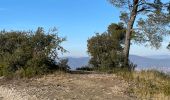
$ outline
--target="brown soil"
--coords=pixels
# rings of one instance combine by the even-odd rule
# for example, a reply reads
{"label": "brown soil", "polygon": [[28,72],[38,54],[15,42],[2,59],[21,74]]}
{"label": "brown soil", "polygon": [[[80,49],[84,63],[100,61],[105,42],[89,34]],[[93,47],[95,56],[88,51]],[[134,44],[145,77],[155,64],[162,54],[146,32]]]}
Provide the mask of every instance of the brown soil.
{"label": "brown soil", "polygon": [[19,100],[21,99],[26,100],[134,100],[134,98],[128,96],[127,91],[129,84],[125,81],[113,74],[66,74],[60,73],[62,74],[55,74],[44,76],[40,78],[13,80],[8,80],[0,79],[0,100],[14,100],[12,99]]}

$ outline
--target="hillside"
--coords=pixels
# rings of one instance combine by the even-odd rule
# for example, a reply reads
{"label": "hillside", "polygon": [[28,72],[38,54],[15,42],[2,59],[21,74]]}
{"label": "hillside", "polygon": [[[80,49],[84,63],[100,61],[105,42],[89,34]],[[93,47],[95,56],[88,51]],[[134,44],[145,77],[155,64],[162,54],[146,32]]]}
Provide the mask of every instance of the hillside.
{"label": "hillside", "polygon": [[68,57],[69,60],[68,65],[72,68],[70,69],[75,69],[82,66],[87,65],[88,65],[89,59],[91,58],[87,57],[78,57],[80,58],[72,57]]}
{"label": "hillside", "polygon": [[131,54],[130,59],[133,63],[138,65],[137,69],[139,70],[142,69],[155,69],[166,72],[170,72],[170,58],[165,56],[164,57],[162,56],[151,56],[154,58],[149,57],[145,57],[132,55]]}
{"label": "hillside", "polygon": [[[152,68],[156,69],[170,72],[170,57],[166,55],[167,56],[163,55],[155,56],[141,57],[143,56],[130,55],[130,59],[133,63],[138,65],[137,70],[144,69],[152,69]],[[76,69],[78,67],[85,66],[83,65],[88,65],[89,57],[79,57],[81,58],[68,57],[69,61],[68,65],[69,63],[69,65],[72,69]]]}

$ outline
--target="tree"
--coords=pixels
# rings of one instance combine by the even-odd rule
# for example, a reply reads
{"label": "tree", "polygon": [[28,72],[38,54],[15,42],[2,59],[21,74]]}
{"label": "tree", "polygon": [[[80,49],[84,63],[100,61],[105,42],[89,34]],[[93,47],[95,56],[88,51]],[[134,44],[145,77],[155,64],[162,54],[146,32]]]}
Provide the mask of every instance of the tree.
{"label": "tree", "polygon": [[62,69],[68,69],[63,67],[68,67],[67,62],[67,60],[61,60],[57,62],[56,58],[58,58],[58,53],[59,51],[63,53],[67,51],[61,46],[61,44],[64,40],[65,42],[65,38],[61,38],[57,35],[56,31],[57,31],[55,28],[49,31],[50,32],[45,32],[43,28],[40,27],[34,32],[9,31],[11,32],[3,31],[1,31],[0,34],[0,74],[6,76],[16,74],[18,73],[21,76],[31,76],[39,74],[43,74],[54,71],[61,68],[62,67]]}
{"label": "tree", "polygon": [[[146,43],[152,46],[153,47],[159,48],[161,45],[160,43],[162,42],[163,35],[170,33],[170,2],[164,3],[160,1],[162,0],[108,0],[110,3],[116,7],[124,9],[124,10],[121,14],[120,18],[126,25],[125,45],[124,52],[124,67],[128,66],[129,64],[128,57],[129,59],[129,53],[132,35],[132,33],[136,33],[134,35],[136,39],[139,43]],[[134,28],[133,29],[135,21],[136,22],[138,23],[136,27]],[[139,18],[137,18],[137,15],[139,15]]]}
{"label": "tree", "polygon": [[87,41],[88,43],[88,53],[90,54],[91,58],[89,63],[93,65],[93,67],[98,68],[104,67],[105,69],[106,67],[109,68],[120,67],[122,64],[121,60],[122,58],[122,54],[124,42],[123,39],[124,41],[125,30],[122,24],[116,24],[112,23],[114,24],[109,25],[107,32],[101,34],[97,33],[96,36],[94,36]]}

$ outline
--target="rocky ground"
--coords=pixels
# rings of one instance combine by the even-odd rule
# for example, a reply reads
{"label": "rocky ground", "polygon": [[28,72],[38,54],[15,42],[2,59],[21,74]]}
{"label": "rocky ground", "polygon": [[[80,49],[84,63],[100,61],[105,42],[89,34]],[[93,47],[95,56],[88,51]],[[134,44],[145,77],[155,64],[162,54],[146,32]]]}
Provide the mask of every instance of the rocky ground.
{"label": "rocky ground", "polygon": [[129,85],[125,81],[113,74],[66,74],[60,73],[62,74],[55,74],[44,76],[39,78],[12,80],[8,80],[0,79],[0,100],[131,100],[135,99],[129,96],[128,95],[127,90]]}

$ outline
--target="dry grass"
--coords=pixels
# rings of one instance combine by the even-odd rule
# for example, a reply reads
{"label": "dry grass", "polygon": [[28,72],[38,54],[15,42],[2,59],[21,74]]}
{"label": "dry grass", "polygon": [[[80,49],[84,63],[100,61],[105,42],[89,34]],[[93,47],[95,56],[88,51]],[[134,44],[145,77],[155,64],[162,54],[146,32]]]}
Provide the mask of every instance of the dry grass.
{"label": "dry grass", "polygon": [[129,72],[125,70],[123,71],[117,71],[116,73],[117,75],[122,77],[132,85],[129,88],[129,94],[134,94],[138,99],[147,100],[170,100],[170,76],[165,74],[165,73],[153,70],[144,71],[136,72]]}
{"label": "dry grass", "polygon": [[80,100],[115,100],[119,99],[120,100],[124,100],[125,98],[130,100],[134,99],[135,100],[137,99],[142,100],[170,100],[170,77],[167,75],[163,73],[156,71],[150,70],[152,71],[131,72],[124,70],[114,70],[114,74],[69,74],[61,72],[58,72],[54,74],[48,75],[46,75],[42,77],[38,77],[30,79],[21,80],[5,81],[1,81],[3,79],[0,79],[0,94],[7,98],[6,100],[12,100],[11,98],[19,100],[36,100],[38,97],[38,100],[56,99],[61,100],[71,100],[75,99]]}
{"label": "dry grass", "polygon": [[17,91],[13,88],[9,88],[1,86],[0,87],[0,92],[1,90],[0,95],[0,100],[38,100],[36,97],[28,95],[27,93],[23,92],[19,92]]}

